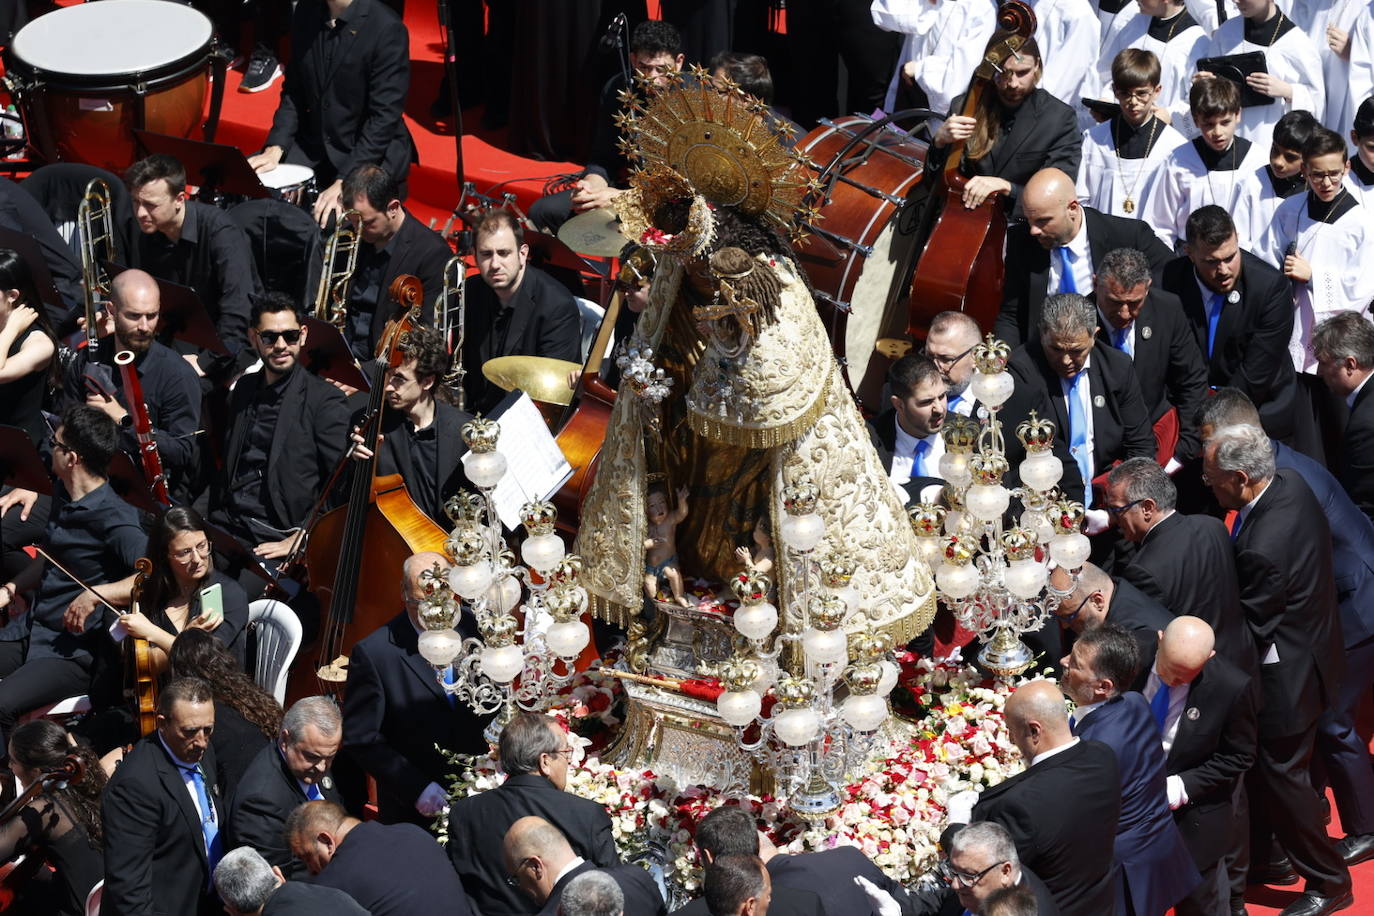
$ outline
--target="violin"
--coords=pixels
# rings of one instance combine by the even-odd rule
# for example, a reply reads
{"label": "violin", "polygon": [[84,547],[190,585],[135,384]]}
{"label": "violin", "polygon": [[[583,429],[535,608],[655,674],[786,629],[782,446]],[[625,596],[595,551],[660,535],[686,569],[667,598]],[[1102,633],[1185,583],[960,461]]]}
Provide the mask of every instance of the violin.
{"label": "violin", "polygon": [[[140,736],[146,736],[156,729],[156,711],[158,695],[157,674],[154,663],[151,643],[146,639],[127,634],[123,644],[125,680],[125,695],[130,700],[138,726]],[[138,558],[135,564],[135,578],[132,588],[131,612],[138,613],[147,577],[152,573],[152,562],[148,557]]]}
{"label": "violin", "polygon": [[[917,247],[921,253],[910,283],[908,336],[923,340],[935,315],[948,310],[968,312],[984,329],[991,327],[1001,307],[1004,278],[1003,256],[1007,224],[1006,197],[996,193],[972,210],[963,205],[963,192],[968,180],[960,171],[966,141],[957,141],[950,146],[945,164],[930,190],[918,231]],[[961,114],[973,118],[1002,61],[1018,50],[1036,29],[1036,15],[1022,0],[1003,0],[998,10],[997,27],[972,78]]]}

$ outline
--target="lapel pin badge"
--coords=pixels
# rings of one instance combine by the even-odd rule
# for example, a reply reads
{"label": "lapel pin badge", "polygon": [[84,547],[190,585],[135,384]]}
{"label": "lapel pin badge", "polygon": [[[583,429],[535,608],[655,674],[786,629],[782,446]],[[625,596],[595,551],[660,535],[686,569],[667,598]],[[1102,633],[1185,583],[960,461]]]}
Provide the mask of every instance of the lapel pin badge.
{"label": "lapel pin badge", "polygon": [[1142,338],[1146,340],[1150,339],[1152,336],[1152,327],[1146,326],[1141,329],[1140,333]]}
{"label": "lapel pin badge", "polygon": [[1227,302],[1230,304],[1235,304],[1241,301],[1241,295],[1238,290],[1233,289],[1227,296]]}
{"label": "lapel pin badge", "polygon": [[321,788],[328,790],[332,789],[334,784],[331,776],[325,774],[320,781]]}
{"label": "lapel pin badge", "polygon": [[1100,409],[1105,407],[1105,398],[1101,395],[1096,395],[1093,399],[1093,403],[1094,407]]}
{"label": "lapel pin badge", "polygon": [[1200,712],[1197,707],[1189,707],[1184,715],[1191,721],[1197,721],[1200,717]]}

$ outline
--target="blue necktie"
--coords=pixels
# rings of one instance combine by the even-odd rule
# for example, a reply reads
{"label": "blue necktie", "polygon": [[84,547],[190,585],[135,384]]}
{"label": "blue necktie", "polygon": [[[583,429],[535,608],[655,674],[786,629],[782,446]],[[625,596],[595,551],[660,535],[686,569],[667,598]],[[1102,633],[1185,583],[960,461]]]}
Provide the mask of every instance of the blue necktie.
{"label": "blue necktie", "polygon": [[1128,327],[1115,331],[1115,339],[1114,344],[1116,348],[1133,357],[1133,350],[1131,334],[1130,333],[1131,329],[1128,325]]}
{"label": "blue necktie", "polygon": [[1217,328],[1224,305],[1225,300],[1222,294],[1216,292],[1211,299],[1208,312],[1208,334],[1207,343],[1209,360],[1212,356]]}
{"label": "blue necktie", "polygon": [[219,828],[214,806],[208,795],[203,772],[198,764],[186,771],[190,774],[200,807],[204,840],[207,852],[208,872],[211,877],[222,854]]}
{"label": "blue necktie", "polygon": [[309,801],[319,801],[323,800],[323,796],[317,784],[313,784],[308,785],[306,791],[306,796]]}
{"label": "blue necktie", "polygon": [[[444,670],[443,681],[444,685],[452,686],[455,682],[455,677],[453,667],[451,664]],[[456,705],[456,694],[445,690],[445,694],[450,706],[453,707]]]}
{"label": "blue necktie", "polygon": [[963,394],[947,397],[947,414],[953,414],[957,412],[957,406],[962,402],[964,397]]}
{"label": "blue necktie", "polygon": [[1088,444],[1088,421],[1080,396],[1080,386],[1086,384],[1086,369],[1076,375],[1067,394],[1069,419],[1069,439],[1071,453],[1078,467],[1085,486],[1085,506],[1090,505],[1092,488]]}
{"label": "blue necktie", "polygon": [[1170,704],[1170,696],[1171,688],[1162,682],[1151,702],[1151,709],[1162,735],[1165,731],[1168,712]]}
{"label": "blue necktie", "polygon": [[1072,265],[1070,253],[1066,246],[1061,246],[1056,249],[1059,259],[1061,276],[1058,293],[1078,293]]}
{"label": "blue necktie", "polygon": [[912,477],[921,476],[935,476],[926,473],[925,465],[925,461],[932,447],[930,441],[926,439],[923,439],[918,442],[913,456]]}
{"label": "blue necktie", "polygon": [[1231,524],[1230,532],[1231,540],[1236,540],[1242,523],[1242,514],[1237,512]]}

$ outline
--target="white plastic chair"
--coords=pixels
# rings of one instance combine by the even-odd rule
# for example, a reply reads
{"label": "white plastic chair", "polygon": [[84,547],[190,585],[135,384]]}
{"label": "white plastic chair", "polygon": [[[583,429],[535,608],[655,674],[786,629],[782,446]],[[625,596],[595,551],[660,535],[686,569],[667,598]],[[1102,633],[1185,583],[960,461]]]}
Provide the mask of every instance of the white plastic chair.
{"label": "white plastic chair", "polygon": [[580,297],[574,297],[580,313],[581,347],[582,360],[585,364],[604,316],[604,309],[596,303]]}
{"label": "white plastic chair", "polygon": [[251,603],[249,609],[249,626],[256,631],[256,662],[254,676],[255,682],[280,703],[284,702],[289,667],[300,647],[302,640],[302,627],[295,613],[285,603],[272,599],[261,599]]}
{"label": "white plastic chair", "polygon": [[87,897],[85,904],[85,912],[86,916],[99,916],[103,894],[104,879],[103,878],[92,887]]}
{"label": "white plastic chair", "polygon": [[46,718],[63,719],[85,715],[91,711],[91,703],[88,695],[79,695],[64,699],[52,704],[35,709],[19,717],[19,723]]}

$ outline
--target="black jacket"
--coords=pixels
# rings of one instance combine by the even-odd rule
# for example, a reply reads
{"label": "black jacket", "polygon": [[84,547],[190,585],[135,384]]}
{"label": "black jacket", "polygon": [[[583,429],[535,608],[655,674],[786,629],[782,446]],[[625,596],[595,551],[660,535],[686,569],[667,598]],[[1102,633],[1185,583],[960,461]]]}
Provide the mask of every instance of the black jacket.
{"label": "black jacket", "polygon": [[20,185],[8,179],[0,178],[0,227],[30,237],[42,253],[43,265],[51,277],[55,289],[63,301],[59,303],[45,303],[48,315],[59,330],[71,327],[66,319],[80,311],[84,300],[81,282],[81,264],[72,250],[58,233],[42,205]]}
{"label": "black jacket", "polygon": [[368,912],[344,892],[330,887],[317,886],[300,881],[288,881],[271,894],[262,910],[262,916],[371,916]]}
{"label": "black jacket", "polygon": [[372,916],[411,916],[422,913],[442,913],[454,916],[475,916],[476,912],[434,837],[422,828],[412,824],[384,824],[373,821],[356,824],[339,844],[332,859],[312,881],[315,885],[337,889],[347,894]]}
{"label": "black jacket", "polygon": [[[306,874],[305,866],[292,855],[283,835],[285,820],[294,809],[308,800],[298,781],[291,773],[277,744],[274,740],[260,749],[241,777],[233,794],[227,824],[228,838],[226,848],[248,845],[255,849],[272,865],[279,866],[288,880],[294,880]],[[341,803],[341,799],[332,779],[327,776],[318,786],[325,800]]]}
{"label": "black jacket", "polygon": [[510,776],[500,787],[454,801],[450,809],[448,853],[471,900],[484,916],[516,916],[538,911],[527,896],[507,884],[501,841],[512,824],[524,816],[540,816],[563,832],[574,852],[600,869],[621,865],[614,841],[610,818],[602,805],[556,788],[547,778],[537,772]]}
{"label": "black jacket", "polygon": [[[1259,724],[1262,737],[1296,735],[1312,725],[1323,711],[1335,704],[1345,663],[1336,599],[1329,527],[1320,505],[1301,477],[1289,469],[1280,469],[1244,520],[1234,542],[1241,605],[1258,654],[1262,695]],[[1272,664],[1262,663],[1271,646],[1279,659]]]}
{"label": "black jacket", "polygon": [[[773,886],[768,911],[771,916],[826,916],[821,899],[813,892],[789,887]],[[671,916],[709,916],[709,910],[704,896],[695,898],[673,912]]]}
{"label": "black jacket", "polygon": [[[218,913],[222,909],[208,888],[208,872],[202,821],[180,772],[154,732],[139,741],[114,772],[102,798],[106,880],[102,901],[101,916]],[[222,827],[224,806],[216,786],[214,749],[208,748],[200,764]]]}
{"label": "black jacket", "polygon": [[829,850],[795,855],[779,854],[768,860],[767,868],[775,885],[810,891],[819,895],[826,913],[864,914],[876,912],[868,896],[855,881],[855,877],[863,877],[891,895],[902,908],[903,913],[912,913],[913,903],[906,890],[886,874],[858,849],[852,846],[841,845]]}
{"label": "black jacket", "polygon": [[[1180,435],[1172,456],[1182,464],[1198,456],[1201,444],[1196,422],[1196,414],[1207,392],[1207,368],[1178,298],[1164,289],[1152,288],[1137,315],[1134,325],[1134,348],[1132,361],[1151,423],[1156,423],[1171,408],[1177,408]],[[1112,346],[1115,332],[1109,323],[1101,320],[1099,338],[1105,346]]]}
{"label": "black jacket", "polygon": [[1346,424],[1342,458],[1339,475],[1342,484],[1356,505],[1368,516],[1374,519],[1374,397],[1370,396],[1374,389],[1374,384],[1367,384],[1357,394]]}
{"label": "black jacket", "polygon": [[[409,85],[409,36],[405,27],[393,11],[378,0],[354,0],[347,13],[342,34],[330,39],[324,0],[307,0],[296,4],[291,27],[291,53],[276,114],[265,145],[284,148],[284,160],[312,164],[324,185],[345,176],[360,164],[378,164],[398,181],[404,180],[411,162],[417,161],[416,149],[402,117]],[[330,63],[326,65],[327,43],[337,41]]]}
{"label": "black jacket", "polygon": [[[298,365],[283,394],[281,412],[273,434],[267,472],[270,518],[265,520],[284,531],[305,524],[322,487],[346,447],[350,414],[343,393]],[[211,505],[224,505],[228,484],[236,479],[237,464],[247,444],[249,408],[265,377],[261,370],[240,379],[230,398],[229,413],[231,421],[224,450],[224,465],[212,491]]]}
{"label": "black jacket", "polygon": [[1157,632],[1168,627],[1174,617],[1165,606],[1123,578],[1113,577],[1113,591],[1107,614],[1108,622],[1127,628],[1135,638],[1143,656],[1152,655],[1158,639]]}
{"label": "black jacket", "polygon": [[[390,285],[398,276],[411,274],[422,282],[421,323],[434,325],[434,302],[442,290],[444,267],[454,252],[440,235],[407,211],[405,219],[387,246],[379,253],[367,242],[360,243],[358,254],[358,272],[363,272],[371,260],[383,259],[385,264],[381,270],[378,290],[369,292],[372,319],[365,353],[359,357],[369,358],[374,354],[387,322],[396,316],[400,308],[389,296]],[[350,301],[360,291],[355,283],[351,290]]]}
{"label": "black jacket", "polygon": [[1117,761],[1112,749],[1095,741],[1082,741],[984,791],[973,811],[973,821],[996,821],[1009,831],[1023,864],[1033,870],[1048,885],[1063,916],[1099,916],[1114,910],[1113,851],[1121,800]]}
{"label": "black jacket", "polygon": [[[994,333],[1013,347],[1038,337],[1038,325],[1042,306],[1047,294],[1051,252],[1031,236],[1026,223],[1018,223],[1008,230],[1005,261],[1004,302],[994,325]],[[1144,222],[1102,213],[1092,208],[1083,207],[1083,216],[1094,274],[1106,253],[1119,248],[1134,248],[1145,254],[1157,282],[1172,253]]]}
{"label": "black jacket", "polygon": [[[666,909],[665,901],[653,879],[646,870],[634,865],[625,865],[599,869],[611,877],[621,889],[624,899],[623,916],[664,916]],[[577,876],[598,868],[591,863],[585,861],[565,875],[556,883],[544,905],[539,911],[539,916],[557,916],[563,893],[569,883]]]}
{"label": "black jacket", "polygon": [[355,645],[350,657],[343,708],[344,730],[343,751],[376,780],[380,820],[386,822],[409,821],[421,823],[414,804],[431,781],[446,788],[451,768],[438,747],[460,753],[480,753],[488,748],[482,734],[485,721],[476,716],[461,699],[451,703],[437,682],[434,670],[418,652],[418,634],[404,611]]}
{"label": "black jacket", "polygon": [[1241,251],[1241,273],[1236,285],[1239,301],[1225,305],[1218,322],[1212,352],[1209,358],[1207,310],[1192,263],[1186,256],[1168,263],[1163,274],[1163,288],[1179,297],[1201,353],[1208,366],[1208,384],[1213,387],[1236,387],[1245,393],[1258,408],[1264,429],[1275,438],[1288,439],[1295,430],[1294,412],[1298,409],[1296,375],[1288,349],[1293,327],[1293,300],[1290,282],[1272,266],[1247,251]]}
{"label": "black jacket", "polygon": [[415,479],[414,460],[406,420],[402,412],[390,410],[384,411],[381,428],[384,439],[377,455],[376,475],[381,476],[399,474],[406,483],[411,497],[424,513],[447,530],[451,524],[444,510],[444,502],[461,488],[475,489],[468,483],[461,460],[468,450],[461,434],[463,425],[472,419],[472,415],[446,403],[437,403],[433,426],[436,438],[437,462],[437,496],[432,502],[422,500],[413,483]]}
{"label": "black jacket", "polygon": [[224,821],[228,820],[228,806],[233,797],[240,779],[260,750],[272,744],[261,730],[233,708],[219,701],[215,701],[216,728],[211,738],[211,743],[216,755],[218,785],[226,806]]}
{"label": "black jacket", "polygon": [[474,412],[487,413],[506,393],[485,378],[481,369],[487,360],[507,355],[529,355],[579,362],[581,357],[581,335],[580,314],[571,292],[541,270],[527,266],[520,286],[510,304],[511,315],[502,317],[502,304],[480,275],[469,278],[466,285],[466,331],[464,355],[466,407]]}

